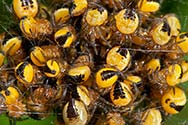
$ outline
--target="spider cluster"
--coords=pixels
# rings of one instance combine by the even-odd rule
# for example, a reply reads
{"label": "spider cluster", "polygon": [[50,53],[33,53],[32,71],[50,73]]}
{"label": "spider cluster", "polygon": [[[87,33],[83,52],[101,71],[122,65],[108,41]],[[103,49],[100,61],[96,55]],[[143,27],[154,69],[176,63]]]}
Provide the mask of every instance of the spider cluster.
{"label": "spider cluster", "polygon": [[123,125],[125,124],[158,125],[162,124],[163,118],[169,115],[179,113],[187,102],[185,92],[177,85],[188,80],[188,62],[182,59],[188,52],[188,32],[181,32],[181,26],[179,20],[175,14],[170,14],[158,16],[154,13],[160,9],[160,3],[153,0],[72,0],[69,1],[61,0],[52,1],[49,7],[36,0],[13,0],[12,5],[12,12],[18,23],[18,29],[11,29],[6,32],[0,34],[0,113],[6,113],[10,119],[19,120],[28,117],[39,120],[44,119],[53,114],[57,116],[55,123],[58,125],[84,125],[88,124],[105,125]]}

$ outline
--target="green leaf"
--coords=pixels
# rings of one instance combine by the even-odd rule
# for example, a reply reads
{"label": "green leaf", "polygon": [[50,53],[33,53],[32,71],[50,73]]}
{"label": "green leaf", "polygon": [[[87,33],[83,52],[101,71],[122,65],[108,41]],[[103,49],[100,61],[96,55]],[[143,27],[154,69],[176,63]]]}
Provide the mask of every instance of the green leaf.
{"label": "green leaf", "polygon": [[[16,123],[16,125],[54,125],[55,123],[54,124],[55,118],[56,117],[52,115],[47,118],[43,120],[35,120],[30,118],[22,121],[17,120]],[[0,124],[3,125],[9,125],[9,118],[5,115],[0,115]]]}
{"label": "green leaf", "polygon": [[182,29],[181,31],[188,31],[188,0],[163,0],[163,2],[161,6],[160,13],[161,11],[161,14],[171,13],[175,13],[178,17],[179,18],[181,23]]}
{"label": "green leaf", "polygon": [[11,4],[12,0],[1,0],[0,3],[0,13],[1,11],[0,18],[0,33],[1,33],[14,26],[15,24],[15,19],[13,17],[13,13],[11,11]]}

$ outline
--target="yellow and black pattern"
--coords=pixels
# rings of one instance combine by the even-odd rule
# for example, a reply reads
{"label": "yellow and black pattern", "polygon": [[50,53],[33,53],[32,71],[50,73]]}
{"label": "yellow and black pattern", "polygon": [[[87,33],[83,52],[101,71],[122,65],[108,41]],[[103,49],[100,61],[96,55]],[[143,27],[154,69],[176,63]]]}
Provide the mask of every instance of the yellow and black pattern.
{"label": "yellow and black pattern", "polygon": [[21,119],[25,116],[39,120],[47,118],[51,114],[55,114],[57,117],[56,121],[57,125],[88,125],[92,124],[96,125],[100,124],[119,125],[129,124],[154,125],[161,125],[165,116],[179,113],[183,108],[187,102],[185,92],[178,86],[180,83],[188,81],[188,62],[182,59],[188,52],[188,32],[182,32],[180,22],[175,14],[157,15],[156,13],[160,8],[160,2],[155,0],[68,0],[55,0],[48,6],[36,0],[12,0],[12,13],[14,14],[18,29],[11,28],[0,35],[0,112],[6,113],[9,118]]}

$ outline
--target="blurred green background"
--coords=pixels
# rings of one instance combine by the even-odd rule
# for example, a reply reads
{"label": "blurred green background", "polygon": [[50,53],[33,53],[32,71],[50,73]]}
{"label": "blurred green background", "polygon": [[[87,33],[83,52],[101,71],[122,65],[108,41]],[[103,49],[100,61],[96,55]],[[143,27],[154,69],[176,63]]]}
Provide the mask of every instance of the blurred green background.
{"label": "blurred green background", "polygon": [[[182,27],[182,31],[188,31],[188,0],[163,0],[159,14],[174,13],[177,15],[181,22]],[[0,33],[1,33],[7,29],[13,27],[17,26],[17,24],[14,20],[14,18],[10,12],[7,9],[6,5],[11,7],[11,4],[12,0],[4,0],[4,1],[7,5],[4,4],[3,5],[3,0],[0,0],[0,13],[1,11],[0,18]],[[188,125],[188,102],[185,107],[179,114],[170,116],[164,120],[164,124],[167,125]],[[17,121],[16,125],[39,125],[54,125],[55,116],[52,115],[46,119],[42,120],[38,121],[40,120],[27,119],[23,121]],[[9,125],[9,120],[5,115],[1,115],[0,118],[0,125]],[[184,89],[187,95],[188,95],[187,89],[188,87],[188,83],[182,83],[181,82],[180,87]],[[188,56],[184,58],[187,60],[188,60]],[[45,2],[43,1],[47,2],[45,0],[42,1]]]}

